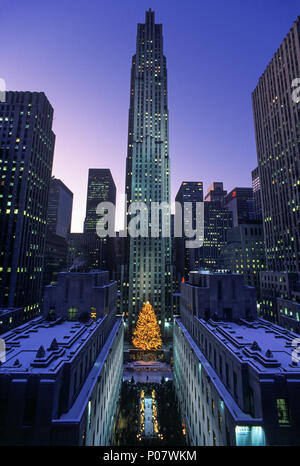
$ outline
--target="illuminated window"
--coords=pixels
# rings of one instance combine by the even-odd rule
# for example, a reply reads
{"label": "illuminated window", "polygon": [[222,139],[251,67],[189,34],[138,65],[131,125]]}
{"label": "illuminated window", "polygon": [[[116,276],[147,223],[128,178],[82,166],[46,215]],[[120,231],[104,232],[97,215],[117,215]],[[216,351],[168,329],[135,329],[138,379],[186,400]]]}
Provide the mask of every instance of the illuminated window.
{"label": "illuminated window", "polygon": [[78,314],[78,309],[74,307],[70,307],[68,312],[69,314],[69,320],[72,321],[77,320]]}
{"label": "illuminated window", "polygon": [[276,401],[277,411],[278,421],[279,425],[289,425],[290,423],[290,419],[288,405],[287,400],[283,398],[278,398]]}

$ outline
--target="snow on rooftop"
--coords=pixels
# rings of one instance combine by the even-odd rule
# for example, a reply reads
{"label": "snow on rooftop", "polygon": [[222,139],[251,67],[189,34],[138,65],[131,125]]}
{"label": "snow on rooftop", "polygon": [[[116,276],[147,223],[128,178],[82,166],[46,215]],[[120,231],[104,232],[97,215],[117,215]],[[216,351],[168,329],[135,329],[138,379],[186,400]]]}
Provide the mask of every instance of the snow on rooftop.
{"label": "snow on rooftop", "polygon": [[257,319],[256,321],[243,324],[232,322],[216,322],[212,323],[201,320],[201,323],[205,325],[215,337],[241,360],[249,360],[257,370],[261,372],[288,371],[295,372],[300,374],[300,363],[297,367],[292,364],[292,353],[295,348],[292,344],[293,340],[298,337],[293,333],[288,331],[262,319]]}
{"label": "snow on rooftop", "polygon": [[[0,365],[0,375],[4,372],[43,372],[55,371],[62,362],[71,360],[74,355],[83,345],[87,340],[89,335],[96,330],[103,319],[94,322],[84,323],[73,321],[65,321],[49,322],[42,318],[38,318],[1,336],[5,340],[6,347],[6,361]],[[45,349],[45,358],[37,358],[37,353],[41,346]],[[50,348],[54,338],[58,344]]]}

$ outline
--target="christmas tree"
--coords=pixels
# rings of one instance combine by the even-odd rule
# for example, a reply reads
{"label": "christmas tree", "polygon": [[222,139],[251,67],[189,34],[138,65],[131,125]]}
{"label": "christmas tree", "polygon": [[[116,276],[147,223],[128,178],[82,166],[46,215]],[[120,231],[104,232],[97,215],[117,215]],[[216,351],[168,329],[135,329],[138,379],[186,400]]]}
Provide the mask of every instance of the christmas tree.
{"label": "christmas tree", "polygon": [[139,315],[136,327],[133,333],[132,343],[136,348],[144,350],[152,350],[160,348],[162,345],[161,333],[154,310],[150,303],[148,301],[143,307]]}

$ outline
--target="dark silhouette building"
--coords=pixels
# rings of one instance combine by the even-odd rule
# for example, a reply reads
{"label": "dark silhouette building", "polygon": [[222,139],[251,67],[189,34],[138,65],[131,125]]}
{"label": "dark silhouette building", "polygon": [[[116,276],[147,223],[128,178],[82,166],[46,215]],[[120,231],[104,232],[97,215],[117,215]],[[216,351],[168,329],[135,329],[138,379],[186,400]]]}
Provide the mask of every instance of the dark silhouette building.
{"label": "dark silhouette building", "polygon": [[50,184],[47,217],[46,242],[43,280],[44,286],[45,286],[56,280],[57,274],[67,268],[67,258],[68,244],[67,240],[70,232],[71,224],[73,200],[73,194],[64,184],[61,180],[52,177]]}
{"label": "dark silhouette building", "polygon": [[55,140],[55,136],[52,130],[53,109],[47,98],[43,92],[6,92],[6,101],[0,103],[0,165],[2,176],[0,187],[0,243],[1,247],[0,264],[0,308],[7,308],[15,307],[24,309],[26,320],[36,316],[40,310],[45,243],[48,197],[51,175]]}
{"label": "dark silhouette building", "polygon": [[[185,227],[191,227],[194,231],[196,227],[196,207],[197,203],[203,202],[203,182],[189,181],[183,181],[174,200],[181,205],[180,214],[181,218],[182,236],[174,239],[176,257],[175,258],[175,271],[178,283],[181,282],[182,277],[188,278],[190,271],[194,269],[198,256],[198,248],[186,248]],[[184,214],[191,208],[189,216]],[[176,221],[177,213],[175,209],[175,216],[174,220]]]}
{"label": "dark silhouette building", "polygon": [[[76,268],[80,264],[86,271],[91,270],[107,270],[111,272],[114,268],[114,246],[113,237],[100,238],[97,234],[97,223],[100,219],[100,215],[97,212],[97,207],[100,203],[109,202],[116,205],[116,187],[113,178],[109,169],[89,169],[87,191],[86,214],[84,224],[84,232],[71,234],[68,239],[69,246],[68,257],[68,266],[72,267],[74,260]],[[114,223],[115,219],[113,217],[113,223],[112,228],[115,229]]]}

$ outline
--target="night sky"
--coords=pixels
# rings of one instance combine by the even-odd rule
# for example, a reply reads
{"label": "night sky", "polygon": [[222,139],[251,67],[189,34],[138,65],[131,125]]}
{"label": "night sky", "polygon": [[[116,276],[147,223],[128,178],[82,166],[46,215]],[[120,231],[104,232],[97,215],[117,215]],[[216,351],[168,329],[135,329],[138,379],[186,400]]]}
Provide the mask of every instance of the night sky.
{"label": "night sky", "polygon": [[173,199],[182,180],[199,180],[204,182],[204,191],[214,181],[223,181],[227,190],[237,186],[251,186],[251,171],[256,165],[256,153],[251,103],[251,93],[266,66],[300,12],[299,0],[217,0],[213,1],[189,0],[136,0],[82,1],[0,0],[1,78],[6,80],[7,90],[44,91],[55,110],[54,130],[56,138],[53,174],[64,182],[74,193],[72,231],[82,231],[85,210],[88,168],[110,168],[119,193],[124,193],[131,58],[135,51],[137,22],[144,22],[145,10],[149,8],[155,10],[156,22],[163,23],[164,51],[167,58],[169,94],[171,178]]}

